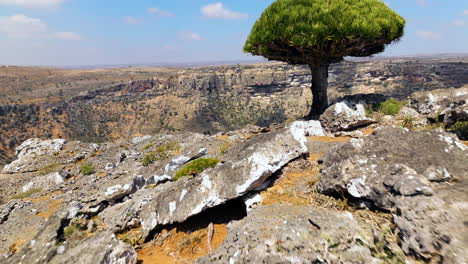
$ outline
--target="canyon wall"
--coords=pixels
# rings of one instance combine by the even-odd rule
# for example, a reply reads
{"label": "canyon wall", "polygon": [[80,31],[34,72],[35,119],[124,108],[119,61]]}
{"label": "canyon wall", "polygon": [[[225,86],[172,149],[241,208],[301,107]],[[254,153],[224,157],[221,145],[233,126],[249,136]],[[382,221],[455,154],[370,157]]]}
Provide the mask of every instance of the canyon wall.
{"label": "canyon wall", "polygon": [[[248,124],[267,125],[301,117],[307,113],[311,103],[310,84],[311,78],[309,69],[301,66],[293,66],[277,63],[239,66],[223,66],[155,72],[152,77],[145,80],[137,80],[122,84],[95,88],[63,100],[36,104],[6,105],[0,106],[0,163],[5,163],[13,156],[15,147],[23,141],[31,137],[48,138],[66,138],[92,142],[113,141],[133,136],[163,132],[190,131],[208,133],[239,128]],[[330,95],[332,99],[345,95],[360,93],[379,93],[393,96],[402,99],[414,92],[441,88],[458,87],[468,84],[468,63],[419,62],[415,61],[375,61],[371,62],[346,62],[330,67]]]}

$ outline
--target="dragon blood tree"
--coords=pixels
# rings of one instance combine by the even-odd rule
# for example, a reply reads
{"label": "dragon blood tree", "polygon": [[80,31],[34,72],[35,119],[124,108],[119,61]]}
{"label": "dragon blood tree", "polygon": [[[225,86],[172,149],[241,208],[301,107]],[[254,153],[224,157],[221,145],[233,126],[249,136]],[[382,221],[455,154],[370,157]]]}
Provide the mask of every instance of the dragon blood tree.
{"label": "dragon blood tree", "polygon": [[330,64],[340,62],[347,56],[364,57],[383,52],[386,46],[399,39],[404,35],[405,19],[392,10],[382,0],[278,0],[267,8],[256,22],[244,46],[244,52],[265,57],[270,60],[284,61],[290,64],[296,64],[309,65],[312,72],[312,85],[313,103],[308,118],[313,119],[321,115],[328,106],[328,71]]}

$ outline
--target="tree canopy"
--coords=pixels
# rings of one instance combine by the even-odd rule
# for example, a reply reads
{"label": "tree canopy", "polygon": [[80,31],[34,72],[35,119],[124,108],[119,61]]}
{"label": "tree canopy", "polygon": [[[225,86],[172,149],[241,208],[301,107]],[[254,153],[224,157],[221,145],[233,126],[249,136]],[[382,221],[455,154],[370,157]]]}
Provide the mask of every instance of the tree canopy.
{"label": "tree canopy", "polygon": [[254,26],[244,47],[244,51],[256,55],[263,56],[271,60],[285,61],[291,64],[306,64],[318,66],[338,62],[346,56],[364,57],[384,51],[385,46],[401,38],[404,32],[405,19],[392,10],[382,0],[277,0],[265,10]]}

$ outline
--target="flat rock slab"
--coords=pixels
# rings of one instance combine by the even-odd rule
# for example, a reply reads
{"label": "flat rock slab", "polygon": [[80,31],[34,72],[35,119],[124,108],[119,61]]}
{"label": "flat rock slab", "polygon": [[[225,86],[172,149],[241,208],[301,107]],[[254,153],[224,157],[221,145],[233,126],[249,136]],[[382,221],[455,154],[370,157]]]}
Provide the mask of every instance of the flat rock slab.
{"label": "flat rock slab", "polygon": [[221,246],[213,253],[197,260],[197,264],[208,263],[310,263],[379,263],[378,259],[373,258],[369,248],[372,244],[372,236],[364,232],[350,213],[325,211],[312,206],[272,205],[259,207],[245,218],[237,222],[230,224],[228,236]]}
{"label": "flat rock slab", "polygon": [[307,152],[306,141],[303,130],[297,130],[291,127],[258,136],[248,141],[242,143],[229,150],[225,157],[226,161],[213,168],[205,170],[202,174],[192,178],[187,177],[175,182],[171,182],[158,186],[153,189],[143,189],[130,196],[128,200],[123,203],[110,207],[103,211],[101,215],[107,223],[113,223],[111,227],[116,229],[124,227],[129,223],[140,222],[142,227],[143,237],[147,237],[151,231],[161,226],[184,221],[188,218],[205,210],[242,196],[254,190],[262,189],[264,184],[270,176],[289,162],[299,157]]}

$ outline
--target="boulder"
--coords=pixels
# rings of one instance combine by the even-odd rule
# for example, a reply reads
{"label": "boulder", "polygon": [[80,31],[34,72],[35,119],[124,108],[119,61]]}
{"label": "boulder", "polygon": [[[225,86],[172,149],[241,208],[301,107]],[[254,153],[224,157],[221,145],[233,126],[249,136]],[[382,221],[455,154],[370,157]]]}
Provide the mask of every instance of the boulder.
{"label": "boulder", "polygon": [[[141,224],[144,239],[155,229],[168,224],[183,222],[191,216],[196,215],[205,210],[243,196],[252,191],[264,189],[269,178],[286,164],[307,152],[305,133],[303,129],[292,126],[269,133],[259,135],[228,150],[224,157],[225,162],[220,163],[214,168],[208,169],[196,177],[186,177],[174,182],[170,182],[151,188],[142,189],[129,196],[127,200],[105,209],[100,215],[112,230],[118,230],[137,223]],[[93,208],[87,207],[83,210],[90,210]]]}
{"label": "boulder", "polygon": [[461,87],[463,88],[441,89],[435,90],[427,92],[418,92],[411,95],[409,99],[409,104],[412,108],[416,109],[419,113],[427,117],[437,119],[441,112],[451,105],[461,105],[465,104],[468,100],[468,87]]}
{"label": "boulder", "polygon": [[67,173],[60,171],[61,172],[56,172],[43,176],[39,176],[35,177],[25,185],[22,187],[22,191],[25,192],[29,190],[34,188],[44,190],[53,190],[57,188],[62,184],[63,184],[67,177]]}
{"label": "boulder", "polygon": [[30,164],[35,158],[56,152],[60,151],[65,143],[65,139],[43,140],[35,138],[27,140],[20,145],[16,149],[16,154],[18,159],[14,161],[10,164],[4,166],[2,173],[8,174],[22,172],[34,171],[37,168],[30,169]]}
{"label": "boulder", "polygon": [[95,236],[71,243],[70,245],[63,244],[57,248],[56,255],[47,263],[54,264],[66,264],[70,263],[83,264],[93,263],[126,264],[133,264],[137,263],[137,256],[136,252],[131,245],[125,243],[117,239],[114,234],[107,232],[103,232],[95,235]]}
{"label": "boulder", "polygon": [[327,109],[320,117],[320,121],[325,130],[329,132],[334,133],[341,131],[350,131],[370,124],[375,123],[375,121],[366,117],[365,109],[364,104],[350,101],[343,101],[334,104]]}
{"label": "boulder", "polygon": [[379,260],[372,256],[370,248],[373,244],[372,235],[363,231],[351,213],[325,211],[312,206],[271,205],[273,206],[261,206],[254,210],[245,218],[228,226],[229,231],[226,240],[211,254],[197,260],[196,264],[215,263],[335,263],[379,263]]}
{"label": "boulder", "polygon": [[318,121],[296,121],[291,124],[291,127],[293,127],[296,129],[303,130],[305,136],[324,136],[326,135],[324,130],[320,122]]}
{"label": "boulder", "polygon": [[67,142],[63,139],[44,140],[38,139],[29,139],[22,144],[16,149],[17,159],[3,168],[2,173],[7,174],[36,172],[42,169],[49,169],[57,167],[57,170],[60,165],[74,163],[85,158],[98,150],[100,146],[96,144],[89,144],[78,142]]}
{"label": "boulder", "polygon": [[327,154],[324,160],[322,174],[318,187],[319,192],[330,194],[346,194],[355,199],[372,202],[376,207],[394,212],[395,222],[402,235],[402,245],[406,254],[412,254],[421,259],[440,257],[447,263],[462,263],[468,256],[465,249],[468,244],[468,238],[464,235],[460,234],[459,230],[466,230],[463,214],[468,204],[468,194],[465,189],[468,182],[468,163],[468,148],[452,135],[438,132],[411,132],[405,129],[384,127],[376,130],[372,136],[364,139],[355,139]]}
{"label": "boulder", "polygon": [[453,125],[457,122],[468,122],[468,100],[467,102],[463,104],[458,106],[450,107],[446,108],[441,114],[444,115],[444,123],[445,123],[447,127],[449,127]]}

